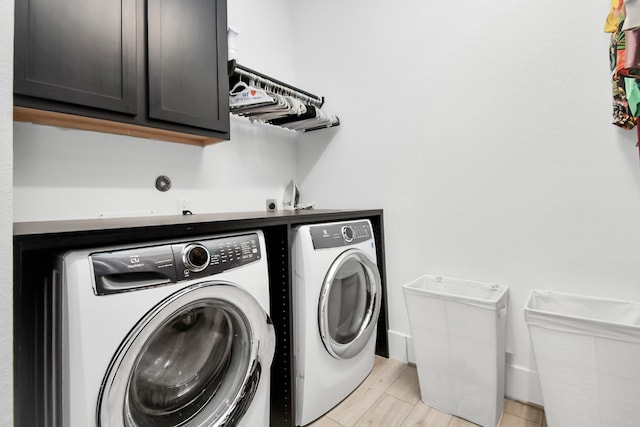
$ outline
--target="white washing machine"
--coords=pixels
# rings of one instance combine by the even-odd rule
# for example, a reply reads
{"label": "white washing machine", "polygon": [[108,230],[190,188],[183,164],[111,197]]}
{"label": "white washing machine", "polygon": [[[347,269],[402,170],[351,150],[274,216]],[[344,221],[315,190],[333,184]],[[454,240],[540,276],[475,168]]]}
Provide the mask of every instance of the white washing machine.
{"label": "white washing machine", "polygon": [[357,388],[372,370],[374,362],[377,323],[382,295],[380,275],[376,263],[376,246],[371,223],[367,220],[301,226],[295,229],[293,248],[293,267],[295,280],[293,284],[295,384],[295,421],[298,426],[307,425],[330,410]]}
{"label": "white washing machine", "polygon": [[269,314],[269,293],[267,260],[264,238],[261,230],[234,235],[214,236],[133,246],[74,251],[62,256],[59,263],[61,275],[57,287],[62,309],[60,335],[61,345],[59,385],[61,393],[59,421],[66,427],[109,426],[232,426],[256,427],[269,425],[270,367],[274,355],[275,337]]}

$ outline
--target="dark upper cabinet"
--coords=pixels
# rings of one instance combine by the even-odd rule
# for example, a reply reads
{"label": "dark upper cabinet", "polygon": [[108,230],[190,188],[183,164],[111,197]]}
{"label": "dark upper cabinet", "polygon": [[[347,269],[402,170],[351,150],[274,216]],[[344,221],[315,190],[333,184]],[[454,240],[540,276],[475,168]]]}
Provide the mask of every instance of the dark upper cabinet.
{"label": "dark upper cabinet", "polygon": [[16,2],[15,67],[14,92],[131,114],[136,114],[136,15],[135,0],[124,0],[120,2],[113,2],[105,9],[103,0],[67,0],[61,1],[30,0]]}
{"label": "dark upper cabinet", "polygon": [[[225,2],[215,2],[211,0],[148,0],[148,11],[149,114],[152,118],[182,123],[214,130],[229,125],[227,61],[226,63],[226,44],[223,52],[219,52],[220,46],[212,41],[226,37],[226,9],[219,7]],[[226,103],[219,106],[217,100],[221,91],[225,94]],[[225,81],[225,86],[221,87],[220,80]]]}
{"label": "dark upper cabinet", "polygon": [[[201,145],[229,138],[228,78],[227,73],[227,17],[226,0],[123,0],[106,2],[102,0],[20,0],[15,3],[15,46],[14,105],[36,112],[52,124],[82,128],[85,122],[90,124],[87,129],[130,134],[170,140],[177,135],[197,136],[194,140]],[[26,117],[25,121],[40,121]]]}

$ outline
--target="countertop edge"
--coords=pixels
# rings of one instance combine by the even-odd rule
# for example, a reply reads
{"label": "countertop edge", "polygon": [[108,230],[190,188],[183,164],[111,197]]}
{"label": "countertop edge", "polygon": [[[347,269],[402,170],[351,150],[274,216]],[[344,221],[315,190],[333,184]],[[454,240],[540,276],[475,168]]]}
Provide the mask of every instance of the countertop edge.
{"label": "countertop edge", "polygon": [[314,221],[315,216],[326,219],[332,216],[351,215],[360,215],[364,216],[382,214],[382,209],[306,209],[297,211],[283,210],[272,212],[263,211],[243,212],[210,213],[187,215],[148,216],[119,218],[106,218],[21,222],[13,222],[13,238],[73,233],[125,229],[134,229],[173,226],[185,226],[216,222],[227,222],[253,220],[259,220],[266,221],[275,225],[282,223],[302,223],[306,221]]}

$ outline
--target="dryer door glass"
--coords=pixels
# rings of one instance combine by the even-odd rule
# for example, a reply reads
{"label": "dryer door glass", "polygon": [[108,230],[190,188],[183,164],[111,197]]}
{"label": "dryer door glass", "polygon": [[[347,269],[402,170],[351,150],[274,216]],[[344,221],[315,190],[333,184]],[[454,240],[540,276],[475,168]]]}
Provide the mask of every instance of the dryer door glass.
{"label": "dryer door glass", "polygon": [[356,249],[351,249],[342,253],[334,262],[330,268],[321,291],[319,305],[320,334],[325,347],[330,354],[338,359],[346,359],[356,356],[366,347],[375,331],[380,307],[380,277],[377,267],[365,253]]}
{"label": "dryer door glass", "polygon": [[201,426],[236,425],[248,408],[257,388],[262,369],[268,369],[273,355],[274,334],[266,314],[248,293],[230,284],[208,282],[187,288],[171,296],[150,312],[128,336],[122,348],[114,358],[105,379],[100,411],[101,425],[116,426]]}

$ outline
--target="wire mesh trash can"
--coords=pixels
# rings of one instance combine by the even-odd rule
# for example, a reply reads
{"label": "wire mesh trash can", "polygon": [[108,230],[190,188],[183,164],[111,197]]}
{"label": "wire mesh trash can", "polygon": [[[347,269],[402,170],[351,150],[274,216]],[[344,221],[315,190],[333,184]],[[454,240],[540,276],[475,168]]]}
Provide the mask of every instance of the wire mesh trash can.
{"label": "wire mesh trash can", "polygon": [[525,305],[525,318],[528,326],[541,385],[546,417],[549,426],[640,426],[640,303],[540,290],[532,290]]}
{"label": "wire mesh trash can", "polygon": [[507,307],[507,286],[425,275],[404,285],[403,290],[414,346],[421,398],[424,403],[448,413],[486,427],[498,425],[504,404],[505,364],[505,338]]}

